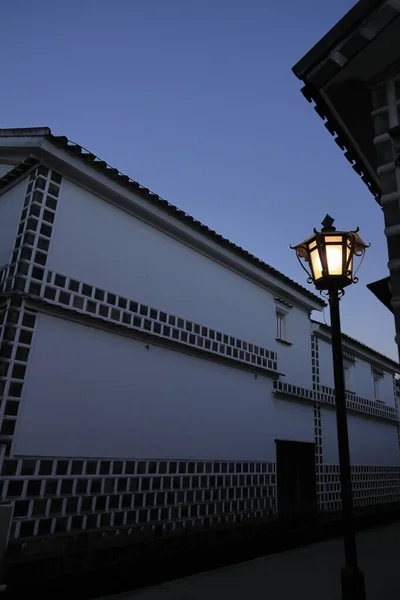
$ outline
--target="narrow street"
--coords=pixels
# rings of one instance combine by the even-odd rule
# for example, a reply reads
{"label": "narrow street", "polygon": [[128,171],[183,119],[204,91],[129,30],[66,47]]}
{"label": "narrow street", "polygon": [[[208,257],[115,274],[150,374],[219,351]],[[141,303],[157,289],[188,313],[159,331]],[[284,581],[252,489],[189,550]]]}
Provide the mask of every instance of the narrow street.
{"label": "narrow street", "polygon": [[[340,585],[340,569],[343,563],[343,544],[341,538],[258,559],[233,566],[170,582],[162,585],[114,596],[108,596],[107,600],[216,600],[224,598],[235,600],[246,598],[250,600],[290,600],[300,597],[309,600],[339,600],[341,596]],[[359,564],[365,575],[367,600],[387,600],[398,598],[400,593],[400,522],[358,534]]]}

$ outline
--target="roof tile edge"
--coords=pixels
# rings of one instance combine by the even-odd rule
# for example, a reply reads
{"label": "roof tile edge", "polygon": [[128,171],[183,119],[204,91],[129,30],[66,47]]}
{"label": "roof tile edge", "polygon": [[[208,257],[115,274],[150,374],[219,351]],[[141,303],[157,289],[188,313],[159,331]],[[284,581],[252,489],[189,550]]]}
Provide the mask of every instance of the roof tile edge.
{"label": "roof tile edge", "polygon": [[82,146],[70,140],[65,136],[55,136],[47,126],[39,128],[24,128],[0,129],[0,137],[19,137],[44,136],[55,145],[64,149],[83,160],[91,166],[101,171],[111,179],[118,180],[120,184],[139,194],[146,199],[160,207],[180,220],[185,222],[194,229],[198,230],[221,246],[227,248],[254,266],[258,267],[273,277],[310,299],[322,308],[326,306],[326,302],[315,294],[270,265],[216,232],[207,226],[159,196],[121,172],[117,169],[112,167]]}
{"label": "roof tile edge", "polygon": [[[342,338],[347,341],[357,346],[361,349],[374,355],[379,357],[382,361],[386,361],[387,363],[392,365],[393,369],[400,372],[400,364],[393,359],[383,354],[375,349],[371,347],[343,332],[342,333]],[[331,326],[321,322],[311,319],[311,323],[318,326],[327,331],[331,332]]]}

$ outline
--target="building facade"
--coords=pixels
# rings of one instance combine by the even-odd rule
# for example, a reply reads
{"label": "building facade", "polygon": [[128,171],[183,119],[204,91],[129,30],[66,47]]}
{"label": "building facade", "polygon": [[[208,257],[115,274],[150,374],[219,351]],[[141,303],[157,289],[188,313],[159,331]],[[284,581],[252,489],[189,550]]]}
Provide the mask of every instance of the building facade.
{"label": "building facade", "polygon": [[[325,307],[321,299],[67,139],[53,136],[48,128],[0,130],[0,372],[1,398],[0,431],[1,551],[8,565],[83,552],[89,568],[91,551],[178,538],[199,531],[237,527],[246,522],[261,523],[333,513],[339,509],[339,476],[329,327],[310,319],[312,313]],[[397,406],[397,363],[344,336],[350,435],[356,506],[388,505],[400,500],[399,420]]]}
{"label": "building facade", "polygon": [[295,75],[305,84],[302,91],[308,101],[313,103],[317,113],[324,121],[327,129],[356,173],[360,176],[383,211],[384,221],[384,233],[387,238],[390,280],[385,277],[369,287],[386,306],[390,305],[395,317],[396,341],[400,345],[400,48],[398,41],[400,34],[400,0],[360,0],[293,68]]}

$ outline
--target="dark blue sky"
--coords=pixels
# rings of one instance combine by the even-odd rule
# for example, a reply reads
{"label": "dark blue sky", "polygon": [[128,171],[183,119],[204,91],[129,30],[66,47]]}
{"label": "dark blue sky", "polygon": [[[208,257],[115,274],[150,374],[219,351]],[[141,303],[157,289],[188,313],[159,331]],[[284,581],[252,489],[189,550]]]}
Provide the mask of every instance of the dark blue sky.
{"label": "dark blue sky", "polygon": [[338,227],[352,229],[358,225],[363,238],[372,244],[359,273],[361,282],[348,290],[341,305],[344,331],[396,359],[393,318],[364,285],[387,275],[387,251],[381,210],[343,157],[319,118],[300,93],[301,84],[291,72],[291,66],[353,6],[355,1],[288,0],[282,3],[265,0],[134,0],[94,1],[6,0],[2,7],[2,90],[0,96],[0,127],[50,126],[56,135],[66,135],[203,222],[304,285],[306,278],[289,246],[308,236],[328,211],[336,219]]}

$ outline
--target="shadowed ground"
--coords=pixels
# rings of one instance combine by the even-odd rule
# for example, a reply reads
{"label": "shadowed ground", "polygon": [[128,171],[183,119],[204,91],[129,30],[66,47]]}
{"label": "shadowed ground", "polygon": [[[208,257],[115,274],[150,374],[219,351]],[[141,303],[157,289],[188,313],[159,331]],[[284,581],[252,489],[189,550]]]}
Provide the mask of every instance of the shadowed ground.
{"label": "shadowed ground", "polygon": [[[108,596],[106,600],[219,600],[227,597],[231,600],[247,598],[251,600],[290,600],[297,597],[303,597],[309,600],[339,600],[341,596],[340,585],[340,569],[343,563],[343,543],[341,539],[335,539],[298,549],[262,558],[149,588],[115,596]],[[365,572],[367,600],[395,599],[400,597],[400,523],[357,534],[360,568]]]}

